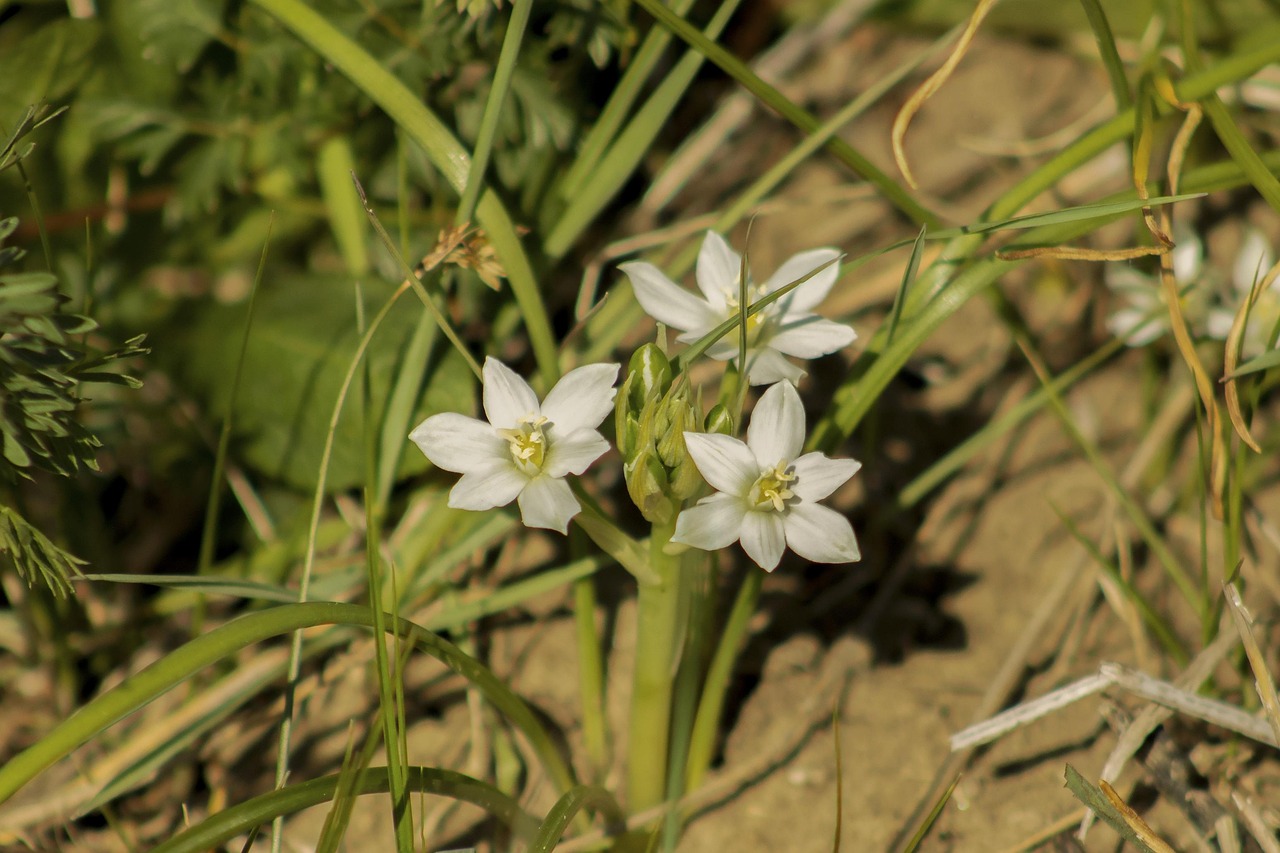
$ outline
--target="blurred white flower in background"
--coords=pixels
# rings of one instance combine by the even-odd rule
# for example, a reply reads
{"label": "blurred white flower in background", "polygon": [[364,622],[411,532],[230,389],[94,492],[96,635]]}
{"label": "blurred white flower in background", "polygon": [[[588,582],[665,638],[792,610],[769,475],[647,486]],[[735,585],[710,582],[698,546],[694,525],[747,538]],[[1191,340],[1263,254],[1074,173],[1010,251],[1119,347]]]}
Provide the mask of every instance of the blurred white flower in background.
{"label": "blurred white flower in background", "polygon": [[[1207,323],[1209,337],[1223,341],[1228,337],[1236,315],[1252,290],[1254,283],[1265,275],[1274,262],[1274,254],[1264,235],[1254,228],[1248,228],[1233,263],[1230,287],[1220,289],[1221,302],[1210,309]],[[1250,312],[1241,351],[1245,358],[1251,358],[1266,352],[1271,333],[1280,317],[1280,291],[1274,283],[1260,293]]]}

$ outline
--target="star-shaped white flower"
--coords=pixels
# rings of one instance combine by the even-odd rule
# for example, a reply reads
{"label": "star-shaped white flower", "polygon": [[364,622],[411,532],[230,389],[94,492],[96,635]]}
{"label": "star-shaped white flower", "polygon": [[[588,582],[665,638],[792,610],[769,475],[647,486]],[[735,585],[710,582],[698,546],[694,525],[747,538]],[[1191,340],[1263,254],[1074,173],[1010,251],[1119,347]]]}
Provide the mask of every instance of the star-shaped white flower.
{"label": "star-shaped white flower", "polygon": [[[1169,313],[1165,305],[1160,277],[1142,272],[1127,264],[1111,263],[1104,270],[1105,284],[1123,301],[1106,319],[1106,327],[1129,347],[1138,348],[1148,345],[1169,331],[1170,323]],[[1175,225],[1173,237],[1175,242],[1171,258],[1175,281],[1180,292],[1198,284],[1203,272],[1203,246],[1196,233],[1180,225]],[[1205,310],[1203,293],[1196,289],[1190,291],[1191,300],[1184,297],[1183,315],[1189,324],[1199,323]]]}
{"label": "star-shaped white flower", "polygon": [[493,358],[486,358],[483,370],[483,405],[487,422],[455,413],[441,413],[428,418],[409,435],[431,462],[443,470],[464,474],[450,492],[448,506],[468,510],[488,510],[518,500],[524,525],[566,532],[569,521],[582,509],[563,477],[582,474],[610,446],[596,428],[612,410],[619,364],[588,365],[566,373],[541,402],[522,378]]}
{"label": "star-shaped white flower", "polygon": [[[1210,309],[1207,324],[1209,336],[1218,340],[1226,340],[1234,323],[1235,315],[1251,292],[1255,282],[1268,272],[1274,261],[1274,254],[1264,235],[1254,228],[1247,228],[1233,263],[1230,294],[1223,293],[1219,303]],[[1243,340],[1242,351],[1246,358],[1256,357],[1266,351],[1270,334],[1280,316],[1280,279],[1262,292],[1250,310],[1248,323]]]}
{"label": "star-shaped white flower", "polygon": [[682,512],[671,540],[705,550],[719,550],[739,540],[749,557],[768,572],[776,568],[786,547],[812,562],[835,563],[858,561],[861,555],[850,522],[842,515],[818,504],[857,472],[862,464],[852,459],[831,459],[818,452],[802,454],[806,419],[798,393],[789,382],[777,382],[762,395],[752,415],[745,443],[731,436],[684,432],[686,446],[703,478],[718,491]]}
{"label": "star-shaped white flower", "polygon": [[[837,351],[857,338],[853,328],[823,318],[810,312],[825,298],[838,277],[838,264],[832,264],[750,318],[748,340],[748,374],[751,385],[770,384],[784,380],[795,383],[806,373],[788,361],[783,354],[809,360]],[[732,250],[720,235],[708,230],[697,259],[696,278],[701,298],[673,283],[653,265],[645,262],[627,262],[619,267],[630,278],[637,300],[649,315],[665,325],[683,332],[677,340],[684,343],[694,342],[739,311],[740,255]],[[753,303],[797,280],[840,255],[835,249],[823,248],[803,252],[790,258],[763,284],[748,283],[748,296]],[[732,333],[722,338],[706,352],[713,358],[725,360],[738,356],[738,336]]]}

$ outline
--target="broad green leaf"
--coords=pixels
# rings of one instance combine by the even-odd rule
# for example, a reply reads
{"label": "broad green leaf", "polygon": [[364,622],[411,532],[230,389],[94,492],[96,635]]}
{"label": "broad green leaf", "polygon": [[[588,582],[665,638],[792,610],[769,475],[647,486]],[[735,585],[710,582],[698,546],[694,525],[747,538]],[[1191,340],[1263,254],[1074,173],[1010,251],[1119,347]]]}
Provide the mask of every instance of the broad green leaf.
{"label": "broad green leaf", "polygon": [[[234,415],[233,454],[261,473],[302,489],[313,488],[335,400],[359,341],[350,281],[342,277],[316,277],[267,282],[260,296]],[[223,413],[243,326],[243,306],[200,305],[181,337],[156,347],[178,378],[203,400],[205,411]],[[420,308],[403,296],[401,306],[390,315],[369,347],[372,411],[381,411],[387,399]],[[419,420],[435,412],[465,410],[474,393],[470,373],[459,357],[449,351],[437,358],[415,416]],[[349,401],[339,422],[327,488],[333,491],[350,488],[364,481],[359,404]],[[372,315],[393,289],[380,283],[366,287],[366,309]],[[420,454],[403,454],[399,474],[423,470],[427,464]]]}

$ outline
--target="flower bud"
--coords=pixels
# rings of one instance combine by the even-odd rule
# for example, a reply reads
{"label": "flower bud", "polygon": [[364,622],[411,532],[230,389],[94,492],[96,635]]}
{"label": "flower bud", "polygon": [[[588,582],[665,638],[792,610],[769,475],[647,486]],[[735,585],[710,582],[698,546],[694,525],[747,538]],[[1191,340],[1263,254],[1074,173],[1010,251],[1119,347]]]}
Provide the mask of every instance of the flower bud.
{"label": "flower bud", "polygon": [[708,414],[705,421],[704,432],[733,436],[734,432],[733,418],[727,407],[722,404],[716,404]]}
{"label": "flower bud", "polygon": [[646,401],[666,393],[670,386],[672,378],[670,362],[658,346],[652,343],[647,343],[638,348],[633,354],[628,365],[628,379],[634,378],[630,386],[631,405],[637,410],[643,407]]}
{"label": "flower bud", "polygon": [[699,405],[691,401],[687,386],[673,391],[671,366],[664,353],[654,344],[647,344],[636,350],[629,362],[628,373],[618,393],[615,411],[619,450],[623,456],[628,493],[645,518],[653,522],[669,521],[681,501],[693,494],[700,485],[700,477],[688,456],[683,435],[685,431],[700,431],[702,420]]}

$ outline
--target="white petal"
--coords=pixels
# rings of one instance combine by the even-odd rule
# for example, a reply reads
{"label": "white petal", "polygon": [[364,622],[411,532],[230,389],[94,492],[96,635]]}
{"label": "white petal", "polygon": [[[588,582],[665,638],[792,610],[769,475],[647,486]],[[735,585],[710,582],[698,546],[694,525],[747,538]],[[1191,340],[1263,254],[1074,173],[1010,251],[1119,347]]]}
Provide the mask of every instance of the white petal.
{"label": "white petal", "polygon": [[786,537],[783,520],[780,513],[772,511],[762,512],[752,511],[745,514],[742,525],[741,543],[748,556],[766,571],[773,571],[779,563],[786,544]]}
{"label": "white petal", "polygon": [[801,502],[790,506],[785,519],[785,534],[787,545],[798,555],[812,562],[823,563],[839,563],[859,561],[861,556],[851,524],[844,516],[835,511],[817,504]]}
{"label": "white petal", "polygon": [[856,333],[851,327],[810,314],[793,318],[789,315],[780,327],[779,331],[768,339],[769,346],[785,354],[804,359],[811,359],[834,352],[847,346],[857,338]]}
{"label": "white petal", "polygon": [[568,523],[581,509],[569,486],[564,480],[543,475],[533,479],[519,496],[519,505],[524,526],[555,530],[563,534],[567,532]]}
{"label": "white petal", "polygon": [[670,281],[654,265],[643,262],[630,262],[620,265],[619,269],[629,277],[637,300],[644,310],[656,320],[674,329],[682,331],[709,329],[721,321],[708,303]]}
{"label": "white petal", "polygon": [[1156,279],[1127,263],[1108,263],[1104,269],[1104,282],[1108,288],[1123,296],[1133,305],[1154,305],[1160,301],[1160,284]]}
{"label": "white petal", "polygon": [[501,362],[491,357],[486,357],[483,369],[483,406],[488,420],[494,427],[508,429],[515,427],[521,419],[527,415],[540,413],[539,404],[536,395],[525,380]]}
{"label": "white petal", "polygon": [[469,472],[463,476],[450,492],[448,506],[459,509],[482,511],[509,504],[531,481],[511,461],[503,463],[495,463],[485,468]]}
{"label": "white petal", "polygon": [[[707,357],[721,361],[736,358],[739,353],[739,343],[737,331],[731,331],[712,344],[704,353]],[[677,340],[682,343],[691,344],[696,343],[706,332],[692,333],[680,336]]]}
{"label": "white petal", "polygon": [[[1116,311],[1107,317],[1106,324],[1109,331],[1118,338],[1122,338],[1127,346],[1136,348],[1145,346],[1160,337],[1165,331],[1164,319],[1168,316],[1158,313],[1153,315],[1147,310],[1140,310],[1133,307]],[[1214,327],[1212,314],[1210,320],[1210,328]],[[1211,332],[1211,337],[1218,337]]]}
{"label": "white petal", "polygon": [[1218,307],[1210,310],[1206,324],[1206,331],[1208,336],[1215,340],[1225,341],[1229,335],[1235,320],[1235,315],[1233,311]]}
{"label": "white petal", "polygon": [[803,446],[805,427],[805,416],[802,403],[794,386],[787,382],[779,382],[767,389],[758,401],[752,414],[747,433],[747,444],[762,470],[782,462],[789,463],[800,455]]}
{"label": "white petal", "polygon": [[715,489],[741,498],[760,475],[760,469],[753,454],[746,444],[735,438],[726,435],[685,432],[684,436],[687,450],[704,479]]}
{"label": "white petal", "polygon": [[1181,228],[1176,228],[1174,234],[1175,246],[1172,251],[1171,261],[1175,279],[1180,284],[1189,284],[1199,276],[1202,267],[1203,251],[1202,243],[1197,235],[1189,229]]}
{"label": "white petal", "polygon": [[697,285],[711,307],[721,315],[727,315],[728,311],[727,294],[737,294],[739,290],[739,279],[741,271],[741,256],[730,248],[722,236],[715,232],[708,231],[701,246],[697,260],[696,271]]}
{"label": "white petal", "polygon": [[558,433],[550,442],[542,470],[547,476],[558,478],[570,473],[577,475],[582,473],[597,459],[609,449],[609,444],[599,432],[593,429],[583,428],[562,436]]}
{"label": "white petal", "polygon": [[509,457],[507,442],[497,434],[490,424],[456,413],[442,413],[427,418],[410,433],[409,437],[422,451],[431,462],[441,469],[457,473],[468,473]]}
{"label": "white petal", "polygon": [[743,520],[746,510],[742,500],[730,494],[717,493],[699,501],[697,505],[683,510],[677,520],[677,526],[671,541],[688,545],[704,550],[717,550],[726,547],[739,539]]}
{"label": "white petal", "polygon": [[1264,236],[1256,229],[1248,228],[1243,243],[1236,256],[1233,266],[1233,283],[1237,291],[1243,294],[1249,293],[1254,282],[1266,274],[1273,262],[1271,249]]}
{"label": "white petal", "polygon": [[620,368],[619,364],[594,364],[577,368],[564,375],[550,391],[541,406],[541,414],[546,417],[564,434],[583,428],[595,429],[612,410],[615,393],[613,386]]}
{"label": "white petal", "polygon": [[791,363],[777,350],[767,346],[751,350],[748,354],[748,380],[751,385],[773,384],[785,381],[794,385],[805,375],[805,371]]}
{"label": "white petal", "polygon": [[852,459],[831,459],[819,452],[811,452],[799,457],[794,463],[796,480],[791,489],[804,501],[815,502],[824,499],[853,476],[861,467],[861,463]]}
{"label": "white petal", "polygon": [[[786,312],[806,312],[818,305],[827,295],[839,276],[839,263],[833,263],[780,299]],[[790,258],[765,282],[764,289],[766,293],[772,293],[801,278],[821,265],[839,257],[841,253],[830,247],[802,252]]]}

